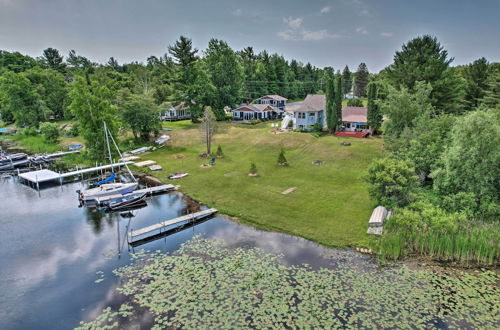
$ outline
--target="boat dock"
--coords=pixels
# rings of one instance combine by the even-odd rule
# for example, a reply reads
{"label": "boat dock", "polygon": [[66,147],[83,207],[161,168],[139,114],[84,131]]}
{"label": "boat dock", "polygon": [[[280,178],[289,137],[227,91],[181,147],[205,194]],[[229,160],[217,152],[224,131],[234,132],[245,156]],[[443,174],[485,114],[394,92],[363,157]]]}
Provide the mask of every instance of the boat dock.
{"label": "boat dock", "polygon": [[82,176],[85,174],[104,170],[132,164],[134,162],[119,162],[121,163],[116,163],[105,165],[88,168],[81,168],[74,171],[63,173],[59,173],[46,169],[45,169],[23,173],[21,173],[17,176],[33,184],[37,185],[41,183],[53,181],[57,181],[57,180],[61,183],[64,178],[75,176]]}
{"label": "boat dock", "polygon": [[[160,230],[166,229],[167,227],[182,223],[192,224],[201,220],[209,217],[213,215],[219,211],[213,208],[204,210],[194,213],[189,214],[176,218],[164,221],[144,228],[132,231],[128,235],[128,241],[130,245],[137,245],[138,242],[147,240],[152,237],[157,236],[162,234]],[[141,239],[137,237],[142,236]],[[149,236],[143,236],[147,234]]]}
{"label": "boat dock", "polygon": [[167,184],[165,185],[155,186],[137,190],[127,194],[118,194],[106,196],[100,197],[102,198],[97,198],[95,199],[96,203],[100,205],[100,204],[108,202],[112,200],[129,196],[134,195],[142,194],[146,193],[148,195],[153,195],[175,190],[175,186],[171,184]]}

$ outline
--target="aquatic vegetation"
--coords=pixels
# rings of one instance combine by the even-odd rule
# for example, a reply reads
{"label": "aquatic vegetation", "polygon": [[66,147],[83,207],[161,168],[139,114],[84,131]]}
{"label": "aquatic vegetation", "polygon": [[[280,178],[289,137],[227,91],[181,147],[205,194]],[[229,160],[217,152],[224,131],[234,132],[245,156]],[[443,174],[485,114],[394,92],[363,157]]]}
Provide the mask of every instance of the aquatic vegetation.
{"label": "aquatic vegetation", "polygon": [[412,254],[425,255],[437,260],[448,261],[458,261],[462,263],[493,264],[498,261],[500,254],[500,246],[499,242],[500,232],[500,222],[489,223],[469,220],[463,215],[458,213],[449,214],[428,203],[414,203],[408,208],[400,209],[388,222],[384,229],[384,234],[379,243],[379,253],[382,259],[397,259],[406,254]]}
{"label": "aquatic vegetation", "polygon": [[131,265],[116,270],[115,274],[121,278],[122,284],[118,291],[131,299],[115,310],[107,308],[95,320],[81,324],[81,329],[108,328],[120,328],[126,324],[138,322],[140,314],[145,310],[152,315],[155,329],[166,328],[339,328],[428,328],[432,327],[499,328],[500,298],[499,277],[491,271],[474,274],[459,273],[452,276],[442,273],[412,270],[406,267],[397,267],[365,270],[345,264],[339,268],[314,270],[307,266],[288,266],[281,264],[279,255],[269,254],[255,248],[227,249],[222,242],[196,237],[183,245],[179,251],[171,255],[158,252],[135,254]]}

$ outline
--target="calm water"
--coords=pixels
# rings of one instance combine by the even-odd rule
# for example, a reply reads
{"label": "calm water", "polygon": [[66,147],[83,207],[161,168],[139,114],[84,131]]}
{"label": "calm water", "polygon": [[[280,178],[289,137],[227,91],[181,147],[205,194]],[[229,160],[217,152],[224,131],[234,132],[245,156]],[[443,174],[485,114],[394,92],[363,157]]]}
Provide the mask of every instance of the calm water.
{"label": "calm water", "polygon": [[[88,320],[100,313],[105,306],[120,304],[123,298],[114,292],[118,281],[110,271],[129,262],[129,251],[125,236],[128,228],[136,229],[190,212],[197,211],[200,207],[178,192],[157,196],[148,201],[148,207],[133,211],[133,218],[124,218],[119,215],[93,212],[86,208],[79,208],[75,191],[83,187],[82,183],[76,183],[44,188],[40,193],[11,179],[0,179],[0,323],[2,329],[66,329],[76,327],[81,320]],[[370,258],[349,250],[339,250],[329,249],[303,239],[283,234],[262,231],[232,221],[221,215],[193,227],[134,249],[173,251],[194,235],[201,234],[209,238],[221,238],[230,246],[260,247],[268,252],[284,254],[282,261],[286,264],[298,264],[307,263],[314,267],[335,267],[336,263],[354,262],[371,267],[375,264]],[[101,276],[99,272],[103,272],[104,281],[95,283]]]}

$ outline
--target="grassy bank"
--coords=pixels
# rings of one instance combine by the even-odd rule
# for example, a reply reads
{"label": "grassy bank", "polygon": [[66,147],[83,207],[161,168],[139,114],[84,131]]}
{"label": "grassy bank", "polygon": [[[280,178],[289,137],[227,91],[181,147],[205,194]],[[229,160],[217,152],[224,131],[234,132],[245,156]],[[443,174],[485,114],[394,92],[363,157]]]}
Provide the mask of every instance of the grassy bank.
{"label": "grassy bank", "polygon": [[[175,183],[181,184],[180,190],[194,198],[223,212],[264,228],[291,233],[330,246],[368,246],[369,238],[366,234],[367,222],[374,205],[367,194],[367,186],[362,179],[372,159],[382,156],[382,141],[378,139],[348,139],[353,144],[348,147],[340,146],[340,142],[347,139],[330,136],[318,138],[306,133],[294,133],[272,134],[269,122],[253,126],[237,125],[226,123],[220,125],[222,129],[215,137],[213,152],[220,143],[225,154],[224,158],[216,161],[216,166],[209,168],[200,168],[201,164],[208,163],[209,159],[201,159],[197,156],[205,151],[200,139],[200,132],[189,122],[176,122],[163,125],[172,128],[170,145],[141,158],[155,160],[163,167],[164,171],[151,173],[165,181],[166,174],[174,172],[189,172],[189,176]],[[281,147],[285,150],[290,167],[282,167],[275,165]],[[252,161],[257,165],[259,177],[247,176]],[[281,192],[293,187],[297,190],[285,195]],[[312,165],[315,160],[322,160],[325,165]]]}

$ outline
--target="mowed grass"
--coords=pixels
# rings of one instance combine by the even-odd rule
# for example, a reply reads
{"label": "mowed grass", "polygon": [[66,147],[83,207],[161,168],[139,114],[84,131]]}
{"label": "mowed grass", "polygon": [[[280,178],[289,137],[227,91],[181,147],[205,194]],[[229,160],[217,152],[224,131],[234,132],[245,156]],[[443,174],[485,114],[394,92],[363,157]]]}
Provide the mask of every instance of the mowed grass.
{"label": "mowed grass", "polygon": [[[201,159],[197,156],[205,150],[200,138],[201,132],[190,123],[176,122],[165,126],[175,128],[169,133],[172,138],[169,145],[143,157],[143,160],[155,160],[163,167],[163,171],[150,173],[165,181],[168,173],[189,172],[189,176],[173,183],[181,185],[180,190],[197,200],[230,215],[263,228],[291,233],[330,246],[342,247],[351,246],[368,246],[370,239],[366,233],[368,219],[375,205],[368,195],[367,186],[363,179],[372,160],[383,155],[382,139],[355,139],[327,136],[318,138],[306,133],[294,133],[272,134],[269,123],[252,126],[225,123],[220,125],[220,131],[214,138],[213,153],[220,144],[226,157],[217,160],[215,166],[210,168],[200,168],[210,159]],[[290,167],[281,167],[276,164],[281,147],[284,151]],[[247,176],[252,161],[257,165],[259,177]],[[292,186],[297,188],[286,196],[281,193]],[[339,146],[345,139],[353,144],[348,147]],[[312,165],[315,160],[325,161],[325,165]],[[182,154],[184,158],[174,158],[175,154]]]}

